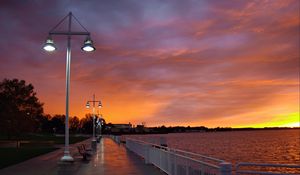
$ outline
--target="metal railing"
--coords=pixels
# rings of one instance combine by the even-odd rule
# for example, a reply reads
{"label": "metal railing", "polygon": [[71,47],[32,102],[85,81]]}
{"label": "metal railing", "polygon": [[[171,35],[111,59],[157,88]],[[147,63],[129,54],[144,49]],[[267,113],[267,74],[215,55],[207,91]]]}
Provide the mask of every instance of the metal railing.
{"label": "metal railing", "polygon": [[126,146],[127,148],[143,158],[144,158],[146,164],[152,164],[160,169],[166,173],[170,175],[227,175],[231,175],[231,164],[218,159],[213,158],[197,154],[179,150],[175,149],[172,149],[158,145],[154,144],[147,143],[143,141],[137,140],[130,138],[126,138]]}
{"label": "metal railing", "polygon": [[261,175],[300,175],[300,165],[279,164],[273,164],[257,163],[253,163],[241,162],[236,165],[236,175],[244,175],[248,174],[248,175],[252,174]]}
{"label": "metal railing", "polygon": [[111,139],[112,139],[119,144],[120,144],[120,136],[112,135],[110,135]]}
{"label": "metal railing", "polygon": [[[144,159],[146,164],[152,164],[160,169],[164,172],[169,175],[232,175],[230,174],[240,175],[300,175],[300,165],[278,164],[254,163],[249,163],[243,162],[236,164],[235,168],[236,169],[232,170],[232,164],[219,159],[214,158],[198,154],[176,149],[174,149],[151,143],[131,138],[126,138],[126,147],[130,150],[138,155]],[[120,136],[110,136],[118,143],[120,143]]]}

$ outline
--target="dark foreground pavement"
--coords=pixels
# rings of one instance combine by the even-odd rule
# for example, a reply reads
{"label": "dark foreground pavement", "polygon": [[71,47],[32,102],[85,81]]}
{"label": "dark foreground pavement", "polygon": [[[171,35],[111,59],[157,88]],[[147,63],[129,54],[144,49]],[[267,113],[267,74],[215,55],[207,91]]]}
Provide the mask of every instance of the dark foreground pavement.
{"label": "dark foreground pavement", "polygon": [[[63,149],[58,150],[44,155],[39,156],[21,163],[5,168],[0,170],[0,175],[116,175],[120,174],[125,175],[163,175],[163,173],[152,165],[148,165],[144,164],[144,160],[139,157],[122,146],[120,146],[109,138],[103,138],[97,146],[97,151],[90,159],[90,161],[83,161],[81,156],[78,153],[76,146],[83,143],[90,145],[90,140],[85,141],[77,144],[71,145],[71,151],[72,155],[75,160],[73,164],[66,164],[59,161],[63,154]],[[5,157],[1,157],[1,159],[5,159]]]}

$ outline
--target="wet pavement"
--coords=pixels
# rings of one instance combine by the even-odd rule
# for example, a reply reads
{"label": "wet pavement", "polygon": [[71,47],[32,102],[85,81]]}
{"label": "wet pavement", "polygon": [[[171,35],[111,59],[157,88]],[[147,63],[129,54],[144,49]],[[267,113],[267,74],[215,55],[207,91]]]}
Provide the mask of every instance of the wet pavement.
{"label": "wet pavement", "polygon": [[74,163],[63,163],[59,161],[63,154],[63,150],[62,149],[43,155],[34,158],[18,164],[0,170],[0,175],[116,175],[120,174],[129,175],[161,175],[165,174],[158,169],[151,165],[144,164],[144,160],[135,154],[129,151],[123,146],[119,145],[109,138],[104,137],[97,146],[97,152],[90,157],[88,161],[84,161],[78,152],[76,146],[83,143],[90,145],[90,140],[85,141],[71,146],[70,150],[74,159],[75,159]]}

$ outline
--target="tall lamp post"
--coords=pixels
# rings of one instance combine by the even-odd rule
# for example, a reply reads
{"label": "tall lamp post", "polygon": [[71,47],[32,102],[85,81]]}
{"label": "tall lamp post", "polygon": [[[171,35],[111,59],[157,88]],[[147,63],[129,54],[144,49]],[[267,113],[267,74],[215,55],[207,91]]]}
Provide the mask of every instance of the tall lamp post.
{"label": "tall lamp post", "polygon": [[93,149],[96,149],[96,144],[95,129],[95,104],[98,103],[98,107],[101,108],[102,108],[102,104],[100,100],[96,101],[98,100],[95,100],[95,94],[93,94],[93,100],[91,100],[87,101],[86,106],[86,108],[90,108],[90,102],[91,102],[93,106],[92,110],[93,116],[93,134],[92,145]]}
{"label": "tall lamp post", "polygon": [[[60,161],[63,161],[70,162],[74,161],[73,157],[70,155],[69,146],[69,100],[70,78],[70,74],[71,52],[71,36],[76,35],[81,35],[86,36],[86,39],[82,48],[80,48],[84,51],[89,52],[96,50],[95,49],[93,45],[93,42],[90,37],[90,33],[81,24],[74,15],[70,12],[69,11],[68,15],[63,18],[54,28],[49,31],[48,36],[46,42],[43,47],[43,49],[49,52],[55,51],[56,47],[52,39],[53,34],[54,35],[62,35],[67,36],[67,45],[66,66],[66,106],[65,133],[65,143],[64,154]],[[72,20],[72,19],[76,19],[75,20],[84,30],[84,32],[75,32],[71,30]],[[62,23],[62,22],[66,20],[68,20],[68,27],[67,31],[56,31],[56,30]]]}

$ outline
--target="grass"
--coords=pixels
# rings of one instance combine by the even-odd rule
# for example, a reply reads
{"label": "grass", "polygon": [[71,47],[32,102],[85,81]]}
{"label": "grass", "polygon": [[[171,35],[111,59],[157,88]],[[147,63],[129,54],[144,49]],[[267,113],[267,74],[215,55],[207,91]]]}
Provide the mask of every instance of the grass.
{"label": "grass", "polygon": [[[29,145],[19,148],[0,148],[0,169],[1,169],[8,166],[16,164],[29,159],[55,150],[52,146],[44,147],[40,145],[41,146],[35,146],[40,144],[36,144],[36,145],[32,144],[34,145]],[[35,143],[49,141],[53,141],[55,145],[56,144],[64,144],[65,139],[64,136],[58,136],[43,134],[28,134],[18,138],[13,138],[10,140],[23,140],[35,142]],[[80,136],[74,136],[70,135],[70,144],[76,143],[85,140],[89,138],[90,137]],[[4,137],[0,137],[0,141],[3,140],[8,140]]]}
{"label": "grass", "polygon": [[[24,135],[17,138],[13,138],[10,140],[25,140],[37,142],[40,141],[54,141],[54,144],[64,144],[65,139],[64,136],[58,136],[46,134],[26,134],[28,135]],[[70,144],[76,143],[84,140],[89,138],[90,137],[80,136],[74,136],[70,135],[69,139]],[[0,140],[7,140],[7,138],[2,136],[1,138],[0,136]]]}
{"label": "grass", "polygon": [[55,150],[57,148],[0,148],[0,158],[1,156],[0,163],[0,169],[24,161],[37,156],[40,155],[50,152]]}

